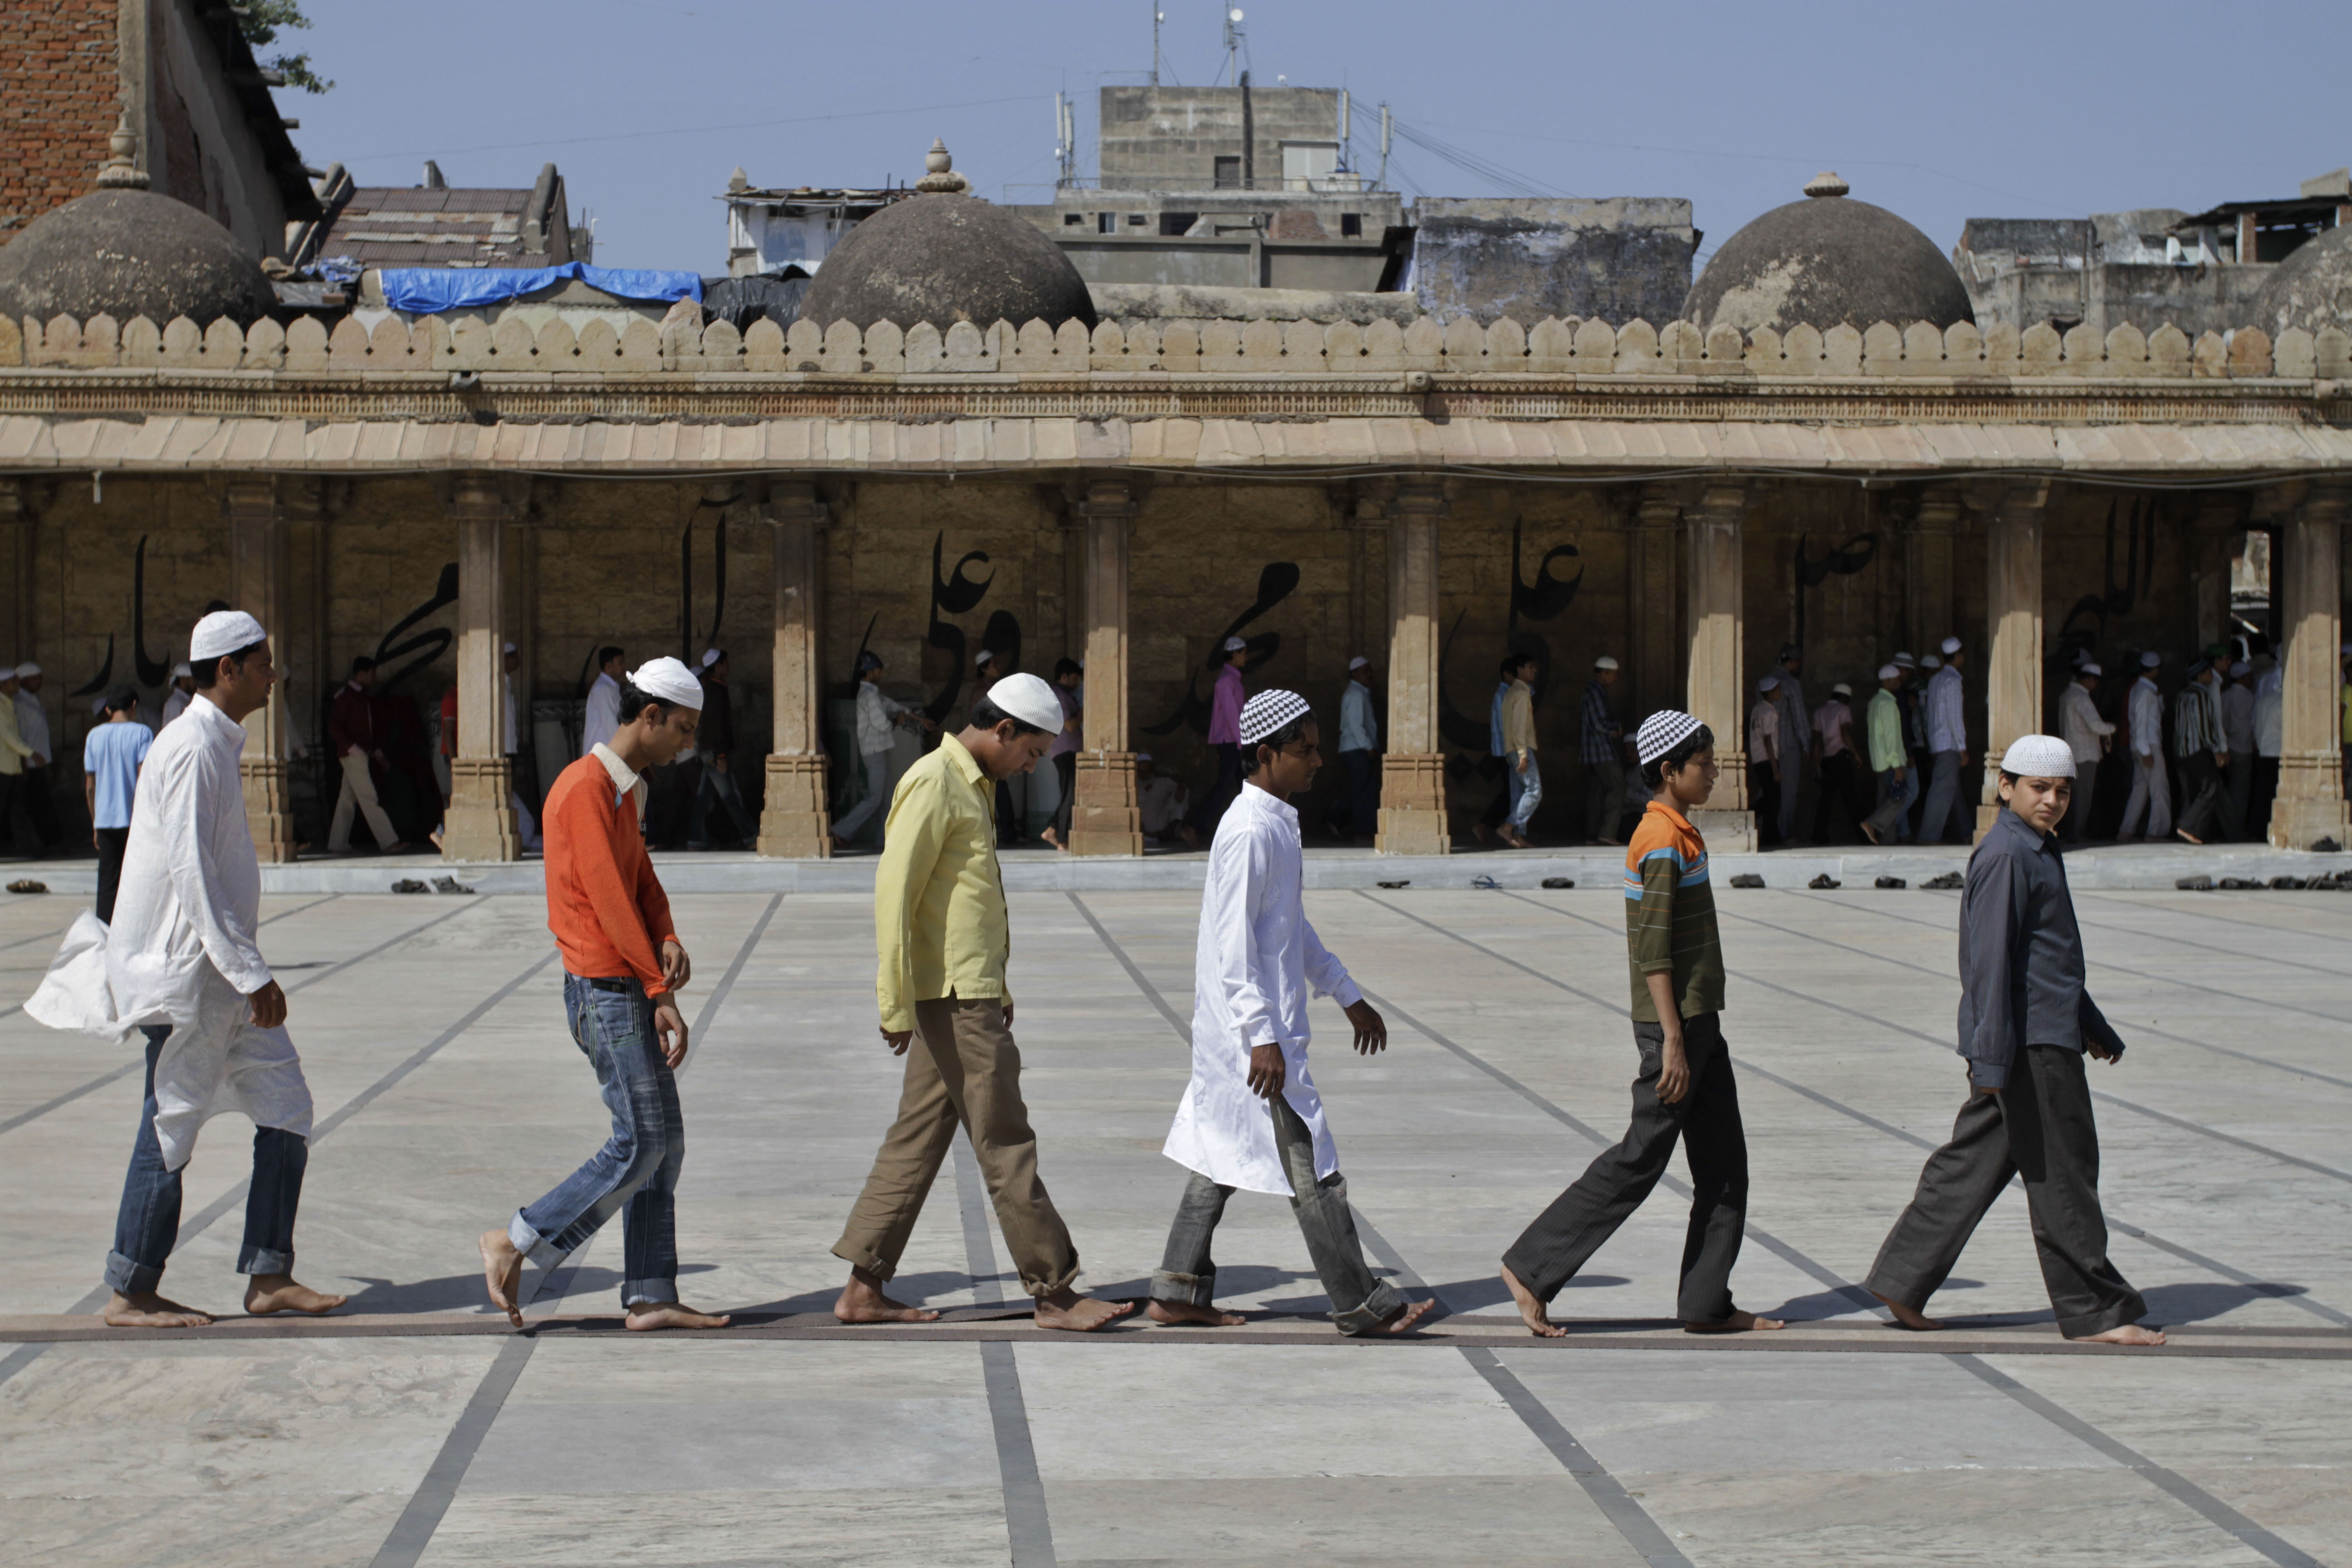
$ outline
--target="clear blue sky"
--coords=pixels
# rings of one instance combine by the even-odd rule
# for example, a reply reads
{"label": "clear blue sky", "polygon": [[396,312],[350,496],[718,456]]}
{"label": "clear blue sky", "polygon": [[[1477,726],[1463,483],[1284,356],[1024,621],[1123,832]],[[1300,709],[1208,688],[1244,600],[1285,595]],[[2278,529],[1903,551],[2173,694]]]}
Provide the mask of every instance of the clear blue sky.
{"label": "clear blue sky", "polygon": [[[1967,0],[1961,4],[1766,4],[1708,0],[1596,6],[1503,0],[1449,5],[1379,0],[1242,0],[1254,83],[1350,87],[1359,154],[1374,152],[1380,100],[1402,121],[1548,193],[1688,196],[1709,249],[1826,166],[1948,247],[1967,217],[2054,216],[2294,194],[2299,180],[2352,162],[2342,70],[2352,55],[2352,7],[2343,1]],[[1150,0],[779,5],[764,0],[405,1],[396,7],[310,0],[316,28],[288,38],[339,85],[325,97],[278,93],[310,163],[344,162],[362,184],[413,184],[432,156],[453,184],[528,185],[549,159],[564,172],[574,207],[593,211],[602,264],[724,270],[726,241],[718,194],[739,163],[758,184],[876,184],[917,174],[931,137],[942,135],[982,196],[1042,201],[1054,175],[1052,93],[1077,98],[1082,172],[1091,173],[1096,89],[1142,79],[1150,64]],[[1199,0],[1160,0],[1172,79],[1203,84],[1221,68],[1220,6]],[[1502,184],[1401,142],[1391,183],[1433,195],[1515,195]]]}

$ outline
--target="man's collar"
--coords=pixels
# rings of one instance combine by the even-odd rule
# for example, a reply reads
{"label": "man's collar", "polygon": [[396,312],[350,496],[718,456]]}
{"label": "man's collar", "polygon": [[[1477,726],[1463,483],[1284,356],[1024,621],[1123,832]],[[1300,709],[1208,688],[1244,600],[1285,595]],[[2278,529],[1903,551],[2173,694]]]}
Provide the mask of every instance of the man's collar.
{"label": "man's collar", "polygon": [[1277,815],[1280,818],[1295,825],[1299,821],[1297,808],[1289,803],[1279,798],[1262,786],[1245,780],[1240,796],[1255,809]]}
{"label": "man's collar", "polygon": [[949,762],[971,784],[979,785],[986,782],[985,771],[972,753],[956,736],[942,734],[940,748],[948,756]]}
{"label": "man's collar", "polygon": [[591,753],[606,770],[614,784],[616,798],[632,791],[639,781],[639,774],[604,742],[599,742],[593,746]]}
{"label": "man's collar", "polygon": [[1650,801],[1648,809],[1664,814],[1684,828],[1695,832],[1685,815],[1663,792]]}
{"label": "man's collar", "polygon": [[1997,824],[2021,836],[2024,841],[2039,850],[2055,855],[2060,852],[2055,834],[2046,834],[2025,819],[2011,807],[2004,804],[2000,810]]}

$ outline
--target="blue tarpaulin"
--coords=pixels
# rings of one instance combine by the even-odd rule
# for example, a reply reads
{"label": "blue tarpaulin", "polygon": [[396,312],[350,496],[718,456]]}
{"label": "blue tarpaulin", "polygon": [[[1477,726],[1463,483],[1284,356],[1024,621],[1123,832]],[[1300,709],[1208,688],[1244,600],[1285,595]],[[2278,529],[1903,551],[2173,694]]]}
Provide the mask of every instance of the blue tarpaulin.
{"label": "blue tarpaulin", "polygon": [[576,262],[540,268],[385,268],[379,274],[386,304],[394,310],[420,314],[497,304],[573,278],[617,297],[643,300],[702,300],[701,278],[693,271],[603,268]]}

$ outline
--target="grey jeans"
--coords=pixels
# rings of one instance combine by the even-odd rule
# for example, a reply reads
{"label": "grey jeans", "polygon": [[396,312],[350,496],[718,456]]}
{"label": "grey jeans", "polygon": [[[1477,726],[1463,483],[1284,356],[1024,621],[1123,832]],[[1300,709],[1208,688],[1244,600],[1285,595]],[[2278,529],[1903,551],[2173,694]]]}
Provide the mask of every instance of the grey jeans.
{"label": "grey jeans", "polygon": [[[1332,1305],[1331,1319],[1342,1333],[1360,1334],[1374,1329],[1405,1307],[1402,1295],[1387,1281],[1376,1279],[1365,1261],[1348,1200],[1345,1177],[1338,1172],[1317,1181],[1313,1138],[1305,1122],[1279,1095],[1271,1103],[1278,1152],[1293,1190],[1292,1205],[1320,1280]],[[1194,1172],[1180,1203],[1160,1269],[1153,1275],[1151,1293],[1155,1300],[1205,1308],[1213,1304],[1215,1270],[1211,1250],[1214,1229],[1234,1190]]]}

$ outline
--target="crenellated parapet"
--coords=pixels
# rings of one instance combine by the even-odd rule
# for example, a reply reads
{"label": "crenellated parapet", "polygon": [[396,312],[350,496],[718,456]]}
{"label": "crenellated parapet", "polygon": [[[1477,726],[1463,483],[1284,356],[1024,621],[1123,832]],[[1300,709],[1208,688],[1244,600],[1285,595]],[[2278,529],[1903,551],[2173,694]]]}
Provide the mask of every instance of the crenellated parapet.
{"label": "crenellated parapet", "polygon": [[936,327],[759,322],[744,332],[725,322],[597,321],[580,330],[559,319],[535,327],[520,316],[343,320],[331,328],[308,316],[294,325],[97,318],[0,321],[0,368],[197,370],[336,374],[414,372],[579,375],[1009,376],[1067,379],[1129,376],[1380,376],[1759,379],[2335,380],[2352,378],[2352,339],[2340,328],[2269,335],[2254,326],[2191,339],[2173,326],[2073,329],[1876,324],[1744,332],[1727,327],[1548,319],[1528,329],[1507,318],[1484,327],[1467,319],[1343,323],[1214,321],[1105,321],[1090,331],[1077,323]]}

